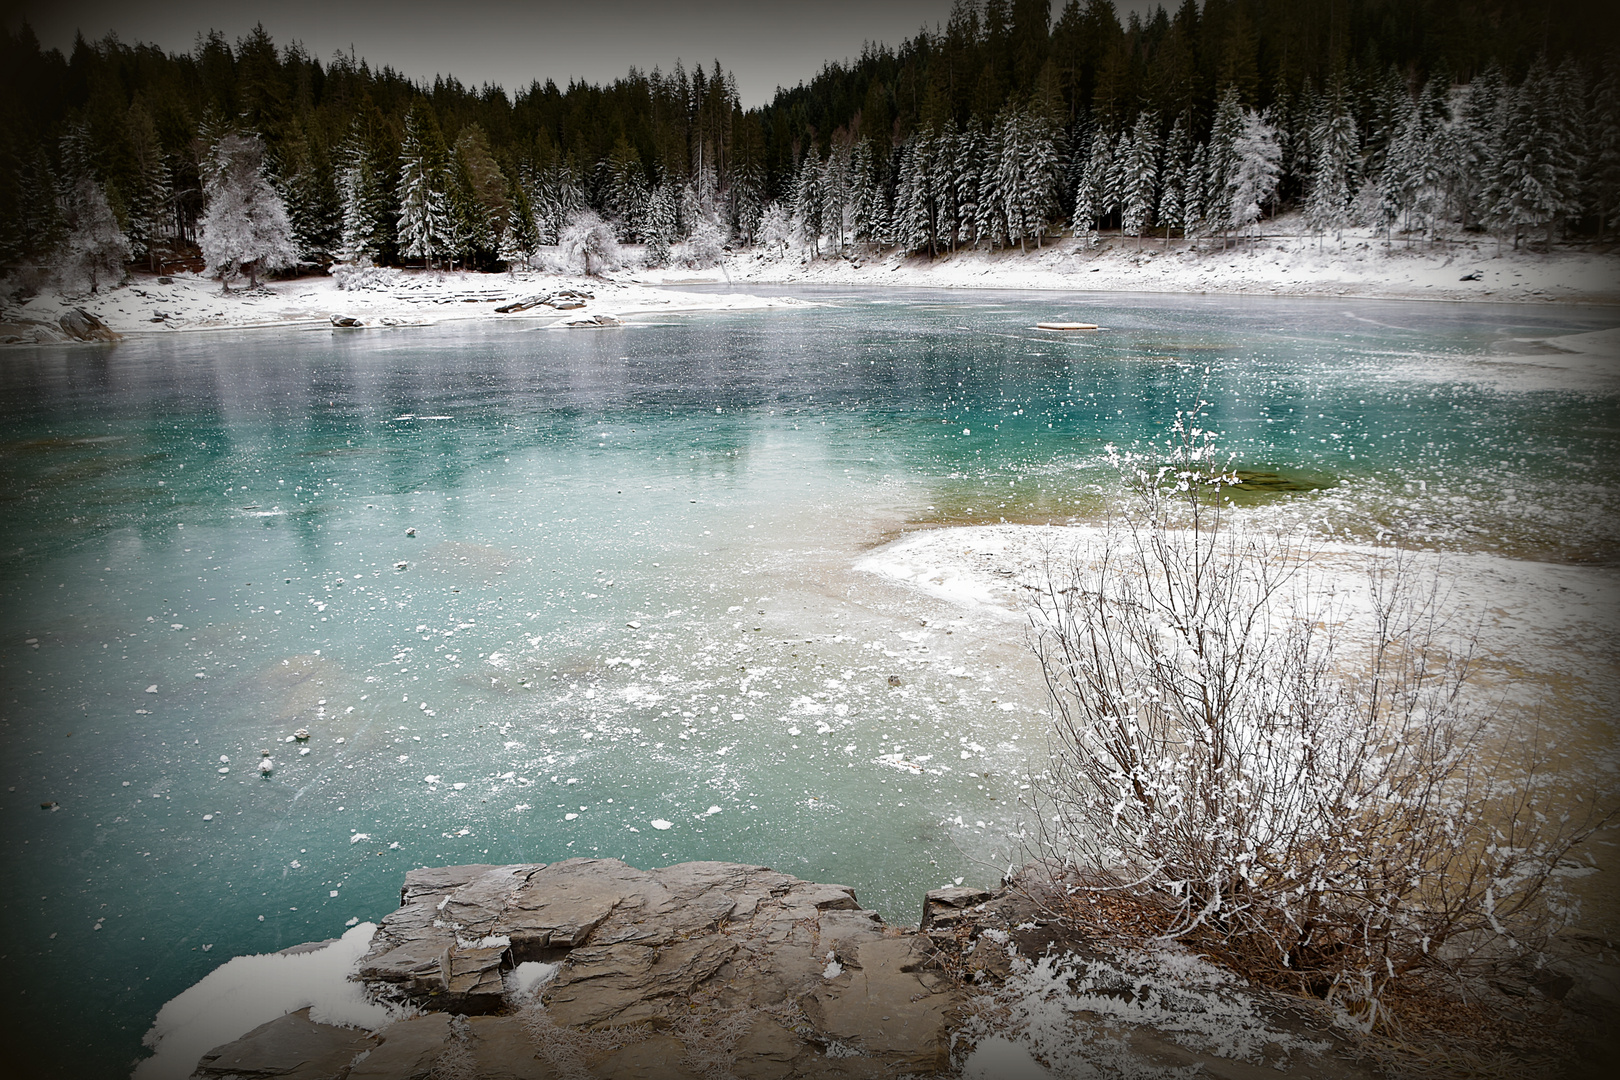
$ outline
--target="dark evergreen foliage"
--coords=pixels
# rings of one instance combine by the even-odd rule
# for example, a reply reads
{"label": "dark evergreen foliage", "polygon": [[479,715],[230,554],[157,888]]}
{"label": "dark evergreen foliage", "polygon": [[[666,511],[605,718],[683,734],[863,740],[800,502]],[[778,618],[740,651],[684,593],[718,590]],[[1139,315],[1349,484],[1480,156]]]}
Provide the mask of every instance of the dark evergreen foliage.
{"label": "dark evergreen foliage", "polygon": [[[301,260],[399,260],[401,150],[413,107],[437,119],[449,240],[442,258],[485,268],[559,237],[568,213],[587,206],[607,216],[622,239],[641,239],[651,193],[666,187],[677,205],[678,234],[717,218],[742,245],[756,241],[774,203],[797,209],[811,249],[842,253],[850,240],[895,240],[915,250],[1035,240],[1068,215],[1079,229],[1117,226],[1128,209],[1131,229],[1222,230],[1233,107],[1267,117],[1282,151],[1276,204],[1305,206],[1317,175],[1317,134],[1334,115],[1358,138],[1351,170],[1364,186],[1353,210],[1362,219],[1433,236],[1438,220],[1518,237],[1612,235],[1617,217],[1615,70],[1620,8],[1595,0],[1192,0],[1121,22],[1110,0],[956,0],[944,23],[893,46],[878,44],[745,112],[721,63],[629,73],[607,85],[537,81],[513,92],[439,76],[430,85],[341,52],[324,62],[295,45],[279,48],[260,27],[233,43],[213,31],[182,55],[143,44],[77,39],[68,54],[42,48],[29,26],[0,32],[0,263],[44,263],[64,241],[63,201],[86,177],[101,187],[137,258],[156,268],[194,244],[204,201],[200,170],[217,140],[233,130],[262,138],[271,180],[287,204]],[[659,236],[667,240],[667,207],[660,203]]]}

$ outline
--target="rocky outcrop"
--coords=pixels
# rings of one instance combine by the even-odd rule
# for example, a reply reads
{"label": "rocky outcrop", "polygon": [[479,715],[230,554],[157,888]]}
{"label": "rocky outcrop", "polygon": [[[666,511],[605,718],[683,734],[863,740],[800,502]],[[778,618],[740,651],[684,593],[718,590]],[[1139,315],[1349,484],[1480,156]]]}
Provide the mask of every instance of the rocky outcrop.
{"label": "rocky outcrop", "polygon": [[75,307],[63,313],[58,320],[63,332],[73,339],[81,341],[116,341],[120,336],[112,330],[96,316],[79,307]]}
{"label": "rocky outcrop", "polygon": [[537,295],[507,303],[495,308],[496,313],[506,314],[520,312],[544,305],[557,310],[570,310],[584,307],[586,301],[594,298],[594,294],[585,291],[572,289],[563,289],[550,293]]}
{"label": "rocky outcrop", "polygon": [[406,877],[401,907],[384,919],[357,973],[374,993],[430,1010],[477,1016],[508,1011],[503,975],[526,961],[561,964],[543,997],[548,1024],[585,1030],[647,1023],[657,1029],[745,1012],[760,1016],[748,1033],[761,1054],[778,1063],[778,1076],[811,1075],[832,1054],[864,1058],[896,1072],[931,1073],[947,1065],[947,1020],[964,995],[934,964],[934,944],[926,934],[889,928],[845,886],[811,883],[761,867],[722,863],[690,863],[644,872],[614,860],[577,859],[551,865],[469,866],[414,871]]}
{"label": "rocky outcrop", "polygon": [[[205,1055],[194,1075],[202,1080],[280,1076],[309,1080],[714,1080],[852,1080],[953,1075],[953,1037],[973,1032],[974,994],[995,1014],[997,987],[1016,982],[1015,955],[1100,956],[1052,915],[1061,889],[1034,878],[994,892],[957,886],[927,893],[919,930],[889,927],[845,886],[809,882],[759,866],[699,861],[644,872],[615,860],[575,859],[553,864],[477,865],[422,869],[407,874],[398,908],[383,919],[356,971],[372,998],[407,1004],[415,1014],[371,1034],[313,1022],[307,1010],[289,1014]],[[1319,1053],[1256,1065],[1188,1045],[1177,1035],[1077,1011],[1068,1022],[1101,1074],[1155,1075],[1169,1067],[1226,1077],[1301,1076],[1372,1080],[1372,1071],[1342,1059],[1343,1044],[1322,1040]],[[528,964],[552,965],[538,995],[519,992]],[[970,1063],[972,1076],[996,1075],[984,1062]]]}

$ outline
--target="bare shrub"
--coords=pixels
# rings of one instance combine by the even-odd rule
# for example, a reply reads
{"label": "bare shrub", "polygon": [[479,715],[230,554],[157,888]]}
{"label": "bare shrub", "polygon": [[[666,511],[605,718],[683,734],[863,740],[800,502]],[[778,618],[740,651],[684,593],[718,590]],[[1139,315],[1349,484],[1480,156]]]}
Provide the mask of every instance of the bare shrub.
{"label": "bare shrub", "polygon": [[[1178,415],[1169,444],[1147,457],[1123,456],[1129,495],[1095,559],[1049,560],[1045,582],[1033,591],[1032,644],[1045,674],[1055,725],[1050,766],[1034,783],[1040,815],[1036,856],[1076,894],[1104,894],[1144,904],[1159,935],[1194,942],[1254,980],[1329,999],[1358,1027],[1374,1027],[1386,991],[1429,974],[1457,975],[1536,948],[1539,936],[1568,915],[1551,887],[1557,864],[1612,816],[1593,809],[1577,820],[1556,810],[1560,794],[1546,776],[1533,727],[1476,707],[1466,692],[1474,637],[1446,625],[1437,572],[1398,550],[1375,560],[1359,611],[1323,597],[1311,550],[1240,524],[1219,495],[1236,477],[1219,468],[1210,436],[1196,427],[1197,410]],[[1367,633],[1343,633],[1340,620],[1354,615]]]}

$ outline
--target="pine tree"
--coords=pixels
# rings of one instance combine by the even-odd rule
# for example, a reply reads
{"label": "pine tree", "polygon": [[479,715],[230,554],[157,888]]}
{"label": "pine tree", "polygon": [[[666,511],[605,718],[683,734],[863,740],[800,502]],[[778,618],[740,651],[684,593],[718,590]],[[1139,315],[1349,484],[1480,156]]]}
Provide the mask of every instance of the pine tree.
{"label": "pine tree", "polygon": [[1208,178],[1210,173],[1208,148],[1207,143],[1200,142],[1194,149],[1185,174],[1184,191],[1185,207],[1183,217],[1188,236],[1205,234],[1209,231],[1208,212],[1211,202],[1209,195]]}
{"label": "pine tree", "polygon": [[678,225],[678,198],[672,184],[666,180],[653,189],[648,199],[644,230],[646,246],[646,261],[649,266],[665,266],[669,261],[672,243],[676,240]]}
{"label": "pine tree", "polygon": [[854,239],[859,242],[876,240],[880,233],[877,227],[882,200],[882,193],[875,170],[875,163],[872,145],[869,139],[863,138],[856,144],[852,153],[850,170],[851,206],[851,225]]}
{"label": "pine tree", "polygon": [[1138,115],[1123,165],[1122,231],[1125,235],[1137,237],[1140,249],[1140,238],[1152,224],[1152,215],[1157,201],[1159,176],[1157,115],[1150,110],[1145,110]]}
{"label": "pine tree", "polygon": [[58,270],[65,283],[87,282],[91,293],[97,292],[99,284],[105,281],[115,281],[122,276],[124,263],[130,256],[130,245],[109,204],[104,187],[86,174],[78,180],[67,201],[67,229]]}
{"label": "pine tree", "polygon": [[1241,130],[1233,144],[1234,164],[1229,183],[1230,220],[1233,227],[1241,230],[1256,224],[1262,216],[1264,205],[1274,197],[1279,182],[1281,153],[1273,127],[1262,113],[1244,109]]}
{"label": "pine tree", "polygon": [[977,245],[980,239],[981,201],[983,197],[983,171],[985,138],[978,120],[974,117],[958,135],[952,171],[955,183],[954,200],[961,223],[960,243]]}
{"label": "pine tree", "polygon": [[1499,232],[1511,232],[1516,249],[1527,231],[1546,228],[1549,242],[1561,216],[1569,209],[1573,174],[1560,140],[1560,123],[1552,80],[1543,59],[1536,59],[1520,87],[1503,94],[1500,150],[1494,182],[1488,192],[1490,221]]}
{"label": "pine tree", "polygon": [[1176,228],[1186,229],[1186,174],[1189,145],[1189,128],[1186,113],[1176,118],[1166,143],[1162,173],[1164,179],[1158,210],[1158,219],[1165,232],[1165,248],[1168,249],[1171,231]]}
{"label": "pine tree", "polygon": [[819,242],[824,229],[825,200],[822,189],[822,163],[815,146],[807,148],[801,159],[793,193],[793,221],[800,243],[811,248],[811,259],[820,258]]}
{"label": "pine tree", "polygon": [[147,259],[150,270],[157,270],[158,247],[172,237],[174,221],[171,173],[162,151],[155,125],[149,113],[138,102],[130,107],[126,122],[126,130],[132,154],[132,167],[126,202],[128,220],[126,232],[133,257]]}
{"label": "pine tree", "polygon": [[465,238],[462,259],[485,266],[495,259],[504,244],[503,235],[510,212],[507,197],[508,182],[492,154],[486,133],[476,121],[463,128],[456,138],[453,154],[455,184],[452,188],[457,220]]}
{"label": "pine tree", "polygon": [[1104,131],[1098,130],[1093,135],[1090,150],[1075,196],[1077,222],[1083,220],[1088,231],[1101,228],[1104,218],[1112,211],[1109,199],[1109,177],[1113,171],[1112,142]]}
{"label": "pine tree", "polygon": [[426,102],[417,102],[407,114],[400,158],[398,234],[401,254],[409,258],[420,258],[431,269],[436,259],[451,255],[454,238],[446,172],[446,152],[437,122]]}
{"label": "pine tree", "polygon": [[285,203],[264,176],[264,151],[259,138],[232,134],[224,136],[209,154],[204,183],[206,207],[199,225],[199,244],[206,263],[220,278],[227,293],[230,281],[240,272],[248,273],[250,288],[257,286],[259,272],[292,266],[297,256]]}
{"label": "pine tree", "polygon": [[1593,199],[1598,242],[1606,241],[1608,230],[1620,227],[1620,51],[1611,51],[1605,60],[1602,77],[1595,90],[1592,118],[1593,124],[1590,157],[1589,185]]}
{"label": "pine tree", "polygon": [[280,167],[277,171],[276,187],[285,202],[292,227],[295,247],[301,260],[318,263],[328,261],[341,240],[341,212],[333,178],[327,163],[302,124],[296,124],[294,133],[284,141]]}
{"label": "pine tree", "polygon": [[535,213],[522,182],[512,182],[509,187],[507,219],[498,256],[500,260],[506,263],[509,271],[519,266],[527,266],[540,245]]}
{"label": "pine tree", "polygon": [[1244,127],[1244,117],[1235,86],[1228,86],[1220,98],[1208,145],[1208,157],[1205,176],[1203,217],[1208,230],[1222,232],[1224,246],[1226,234],[1235,224],[1232,200],[1233,179],[1238,163],[1236,143]]}
{"label": "pine tree", "polygon": [[387,240],[386,227],[387,200],[379,177],[377,164],[362,119],[357,115],[351,123],[348,137],[339,150],[336,175],[340,225],[340,236],[336,253],[341,261],[356,265],[371,265],[380,259]]}
{"label": "pine tree", "polygon": [[1354,172],[1358,138],[1354,121],[1340,103],[1335,103],[1323,117],[1311,136],[1314,164],[1307,197],[1306,216],[1311,229],[1321,235],[1333,230],[1342,244],[1342,230],[1349,222],[1354,189]]}

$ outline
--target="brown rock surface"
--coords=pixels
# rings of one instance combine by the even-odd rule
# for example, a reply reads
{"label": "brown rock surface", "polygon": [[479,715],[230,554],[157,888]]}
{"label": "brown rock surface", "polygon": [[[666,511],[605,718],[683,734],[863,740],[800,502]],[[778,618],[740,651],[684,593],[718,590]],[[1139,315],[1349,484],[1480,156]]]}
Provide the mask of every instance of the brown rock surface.
{"label": "brown rock surface", "polygon": [[377,1045],[377,1039],[368,1033],[310,1021],[307,1007],[261,1025],[235,1041],[217,1047],[202,1057],[193,1075],[198,1078],[233,1077],[242,1080],[277,1077],[293,1080],[345,1080],[355,1057]]}
{"label": "brown rock surface", "polygon": [[[811,883],[758,866],[700,861],[643,872],[616,860],[574,859],[554,864],[472,865],[412,871],[401,890],[402,905],[384,919],[357,971],[372,997],[406,1004],[422,1012],[371,1034],[312,1023],[306,1010],[283,1017],[209,1053],[198,1066],[197,1078],[289,1076],[302,1080],[631,1080],[684,1080],[728,1076],[743,1080],[870,1080],[951,1075],[952,1034],[963,1021],[969,994],[1004,984],[1018,960],[1054,951],[1087,955],[1092,945],[1051,920],[1037,885],[994,892],[954,887],[927,894],[921,932],[888,927],[845,886]],[[1368,1080],[1371,1072],[1350,1062],[1313,1059],[1307,1072],[1275,1072],[1271,1062],[1243,1062],[1189,1049],[1175,1035],[1076,1012],[1077,1039],[1106,1038],[1124,1071],[1192,1067],[1233,1080],[1269,1075],[1321,1075],[1343,1080]],[[516,999],[506,991],[506,974],[529,961],[557,965],[538,998]]]}

